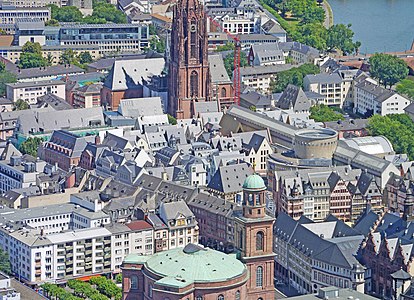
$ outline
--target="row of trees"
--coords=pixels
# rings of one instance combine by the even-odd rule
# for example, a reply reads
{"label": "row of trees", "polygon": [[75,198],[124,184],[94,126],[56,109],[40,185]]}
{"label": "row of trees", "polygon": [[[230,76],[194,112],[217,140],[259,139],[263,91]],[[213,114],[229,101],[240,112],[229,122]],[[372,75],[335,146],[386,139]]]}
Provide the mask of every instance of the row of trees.
{"label": "row of trees", "polygon": [[84,17],[81,11],[77,7],[73,6],[69,6],[59,7],[53,4],[49,5],[51,9],[51,20],[46,23],[46,25],[51,26],[59,26],[58,22],[76,22],[92,24],[104,24],[109,22],[116,23],[127,23],[126,15],[119,10],[113,5],[102,1],[98,1],[93,3],[93,11],[92,15],[86,16]]}
{"label": "row of trees", "polygon": [[122,299],[122,289],[120,288],[111,280],[101,276],[91,278],[89,282],[83,282],[79,280],[68,280],[68,287],[74,291],[72,292],[68,291],[60,287],[55,284],[46,283],[42,285],[43,290],[45,295],[47,295],[50,299],[69,300],[81,300],[85,299],[92,300],[107,300],[111,299],[118,300]]}
{"label": "row of trees", "polygon": [[303,64],[303,65],[278,73],[275,79],[270,82],[270,88],[272,93],[276,93],[283,92],[289,84],[292,84],[303,88],[303,79],[306,75],[311,74],[316,74],[320,73],[320,69],[316,66],[312,64]]}
{"label": "row of trees", "polygon": [[[22,48],[22,52],[19,61],[18,66],[23,69],[30,68],[43,67],[50,66],[53,62],[51,56],[43,57],[41,45],[37,42],[26,42]],[[78,55],[71,49],[67,49],[62,53],[59,64],[74,64],[84,68],[86,64],[93,62],[92,57],[89,52],[82,52]]]}
{"label": "row of trees", "polygon": [[317,122],[326,122],[333,121],[344,120],[344,116],[338,112],[335,111],[328,106],[321,104],[320,105],[316,105],[311,107],[310,110],[311,113],[309,117]]}
{"label": "row of trees", "polygon": [[412,134],[414,131],[414,123],[407,114],[393,114],[391,115],[382,116],[378,115],[375,115],[370,118],[368,124],[368,129],[370,134],[375,136],[382,135],[389,139],[397,153],[407,153],[410,160],[414,160],[414,139],[412,138]]}
{"label": "row of trees", "polygon": [[[287,32],[290,37],[294,40],[313,47],[323,51],[327,51],[340,50],[344,55],[357,52],[362,43],[353,41],[354,34],[351,28],[351,24],[336,24],[327,29],[324,25],[325,15],[324,9],[315,0],[262,0],[262,5],[277,18],[281,25]],[[285,21],[290,19],[291,22]]]}
{"label": "row of trees", "polygon": [[95,286],[98,291],[102,294],[112,299],[118,300],[122,299],[122,289],[117,286],[113,281],[101,276],[97,276],[99,277],[94,277],[90,279],[89,283]]}
{"label": "row of trees", "polygon": [[91,284],[87,282],[83,282],[79,280],[69,280],[68,283],[68,287],[72,289],[73,289],[73,294],[78,297],[83,299],[98,300],[108,300],[110,299],[106,296],[102,294],[91,286]]}
{"label": "row of trees", "polygon": [[69,300],[82,300],[82,298],[78,297],[67,291],[63,288],[60,287],[55,284],[46,283],[42,285],[42,287],[45,295],[47,295],[50,299]]}

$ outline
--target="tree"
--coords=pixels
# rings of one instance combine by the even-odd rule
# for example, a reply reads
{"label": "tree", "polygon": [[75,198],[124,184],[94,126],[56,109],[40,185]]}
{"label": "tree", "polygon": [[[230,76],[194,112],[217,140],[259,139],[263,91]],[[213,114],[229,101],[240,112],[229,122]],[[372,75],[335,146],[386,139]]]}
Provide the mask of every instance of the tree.
{"label": "tree", "polygon": [[177,123],[177,122],[176,118],[169,114],[167,115],[169,124],[174,125],[178,124]]}
{"label": "tree", "polygon": [[8,253],[4,251],[4,250],[0,248],[0,271],[5,273],[7,274],[11,274],[11,268],[10,261]]}
{"label": "tree", "polygon": [[165,41],[157,36],[152,36],[149,41],[150,43],[150,49],[158,53],[164,53],[166,48]]}
{"label": "tree", "polygon": [[327,47],[327,37],[328,31],[322,23],[312,23],[308,24],[304,24],[297,29],[292,35],[293,39],[297,41],[320,50],[325,50]]}
{"label": "tree", "polygon": [[78,57],[80,63],[83,64],[87,64],[93,62],[93,59],[90,53],[85,51],[86,52],[81,52]]}
{"label": "tree", "polygon": [[215,50],[213,51],[218,52],[234,50],[235,48],[235,47],[234,43],[230,42],[225,43],[227,44],[217,46]]}
{"label": "tree", "polygon": [[392,114],[384,116],[375,115],[370,118],[368,124],[368,129],[370,134],[374,136],[378,136],[379,135],[384,136],[389,139],[393,146],[395,152],[399,154],[404,153],[408,154],[410,160],[414,160],[414,140],[412,137],[412,132],[414,132],[414,123],[408,115],[404,114]]}
{"label": "tree", "polygon": [[17,80],[16,75],[8,71],[2,71],[4,72],[0,72],[0,96],[5,96],[6,92],[6,84],[9,83],[13,83],[17,82]]}
{"label": "tree", "polygon": [[42,50],[41,45],[37,42],[34,43],[27,41],[22,48],[22,52],[20,56],[19,63],[19,67],[24,69],[27,68],[43,67],[49,65],[47,59],[44,58],[42,54]]}
{"label": "tree", "polygon": [[63,64],[75,64],[77,61],[78,63],[77,58],[75,52],[71,49],[66,49],[61,55],[60,59],[60,63]]}
{"label": "tree", "polygon": [[316,105],[310,108],[311,115],[310,113],[310,118],[315,120],[317,122],[326,122],[333,121],[344,120],[344,118],[342,114],[336,112],[327,106],[322,104],[320,105]]}
{"label": "tree", "polygon": [[104,19],[108,22],[119,23],[127,23],[127,19],[125,14],[116,8],[116,6],[108,3],[101,2],[97,2],[94,6],[93,8],[93,12],[91,16],[93,18]]}
{"label": "tree", "polygon": [[81,22],[83,18],[83,15],[79,9],[75,6],[65,6],[59,7],[53,4],[49,5],[48,5],[51,9],[51,19],[54,19],[60,22]]}
{"label": "tree", "polygon": [[346,25],[342,24],[336,24],[328,29],[327,36],[327,44],[328,50],[332,50],[337,49],[343,52],[344,56],[345,55],[352,53],[360,47],[360,43],[357,44],[353,42],[354,33],[351,29],[351,24]]}
{"label": "tree", "polygon": [[290,69],[290,70],[283,71],[277,74],[276,79],[272,80],[270,84],[270,88],[271,92],[276,93],[283,92],[289,84],[292,84],[303,88],[303,79],[306,75],[311,74],[317,74],[321,71],[318,67],[312,64],[304,64],[299,67]]}
{"label": "tree", "polygon": [[[232,53],[227,54],[227,55],[224,59],[224,65],[227,72],[230,78],[232,78],[232,76],[234,68],[234,51],[230,52]],[[248,65],[247,57],[245,52],[241,51],[240,54],[240,67],[244,67]]]}
{"label": "tree", "polygon": [[4,72],[6,70],[6,66],[4,62],[0,61],[0,73]]}
{"label": "tree", "polygon": [[51,26],[55,27],[59,26],[59,21],[58,21],[55,19],[51,19],[45,22],[46,27],[47,26]]}
{"label": "tree", "polygon": [[407,77],[409,71],[406,63],[401,59],[395,56],[381,53],[377,53],[370,57],[369,61],[370,67],[370,74],[386,87],[389,86],[393,86],[393,85]]}
{"label": "tree", "polygon": [[21,99],[18,99],[14,104],[14,110],[24,110],[29,109],[29,104],[25,101]]}
{"label": "tree", "polygon": [[20,144],[19,151],[23,153],[24,154],[28,154],[34,157],[37,157],[37,154],[39,146],[44,140],[42,138],[36,137],[29,137],[27,140]]}
{"label": "tree", "polygon": [[404,95],[414,100],[414,81],[409,79],[404,79],[398,83],[396,87],[396,91],[400,94]]}
{"label": "tree", "polygon": [[116,275],[115,279],[116,283],[120,284],[121,282],[122,284],[123,277],[121,273],[120,273]]}

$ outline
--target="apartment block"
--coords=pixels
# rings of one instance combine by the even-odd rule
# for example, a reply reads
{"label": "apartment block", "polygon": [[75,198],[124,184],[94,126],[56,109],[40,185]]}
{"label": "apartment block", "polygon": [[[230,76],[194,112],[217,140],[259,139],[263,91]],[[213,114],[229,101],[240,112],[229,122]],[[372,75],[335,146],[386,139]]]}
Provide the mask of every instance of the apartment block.
{"label": "apartment block", "polygon": [[370,78],[363,80],[355,85],[354,100],[354,111],[359,114],[369,116],[377,114],[384,116],[390,114],[401,114],[405,113],[404,109],[411,104],[411,100],[404,97],[391,90],[386,89]]}
{"label": "apartment block", "polygon": [[0,4],[0,29],[4,30],[7,34],[12,34],[15,32],[15,28],[14,24],[20,19],[25,19],[25,18],[42,20],[44,22],[50,20],[51,16],[51,11],[49,7],[18,7],[11,5],[5,4],[4,2]]}
{"label": "apartment block", "polygon": [[36,182],[37,175],[43,172],[46,162],[41,160],[36,159],[29,155],[25,155],[23,156],[12,156],[9,161],[4,160],[0,161],[0,192],[1,194],[12,189],[24,188],[35,184]]}
{"label": "apartment block", "polygon": [[8,99],[14,102],[18,100],[22,100],[30,104],[36,104],[38,98],[44,95],[48,94],[52,94],[56,96],[65,99],[65,82],[60,80],[50,80],[48,81],[20,82],[14,83],[10,83],[6,85],[6,94]]}

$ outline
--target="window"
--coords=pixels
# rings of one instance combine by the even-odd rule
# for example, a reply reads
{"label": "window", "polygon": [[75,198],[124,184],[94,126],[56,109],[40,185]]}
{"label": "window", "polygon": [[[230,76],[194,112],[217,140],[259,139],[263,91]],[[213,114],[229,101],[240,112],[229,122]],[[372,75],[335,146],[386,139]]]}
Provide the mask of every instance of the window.
{"label": "window", "polygon": [[190,57],[193,58],[197,59],[198,58],[197,55],[198,53],[197,48],[197,23],[195,19],[194,18],[191,22],[190,27]]}
{"label": "window", "polygon": [[264,247],[264,233],[261,231],[259,231],[256,235],[256,250],[258,250],[263,251]]}
{"label": "window", "polygon": [[131,279],[131,289],[138,289],[138,277],[134,275],[135,276],[131,276],[130,281]]}
{"label": "window", "polygon": [[199,79],[198,78],[198,74],[196,71],[192,71],[190,77],[190,96],[191,98],[195,98],[198,97],[198,83]]}
{"label": "window", "polygon": [[203,300],[203,297],[200,295],[196,297],[195,300]]}
{"label": "window", "polygon": [[256,287],[262,287],[263,285],[263,269],[260,265],[258,268],[257,266],[256,273]]}
{"label": "window", "polygon": [[223,87],[221,90],[221,97],[224,98],[225,98],[227,93],[226,92],[226,88]]}
{"label": "window", "polygon": [[224,300],[224,296],[221,294],[220,294],[217,299],[218,300]]}
{"label": "window", "polygon": [[240,300],[240,291],[236,291],[235,298],[235,300]]}

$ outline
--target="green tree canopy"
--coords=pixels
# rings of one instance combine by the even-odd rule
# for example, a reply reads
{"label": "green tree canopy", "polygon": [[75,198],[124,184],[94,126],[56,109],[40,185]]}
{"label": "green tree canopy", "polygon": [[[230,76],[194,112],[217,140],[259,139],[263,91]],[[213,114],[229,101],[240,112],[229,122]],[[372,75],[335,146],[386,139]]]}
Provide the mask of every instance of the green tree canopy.
{"label": "green tree canopy", "polygon": [[333,50],[337,49],[343,52],[344,56],[345,55],[352,53],[356,51],[360,45],[360,43],[354,43],[353,40],[354,33],[351,29],[351,24],[346,25],[342,24],[336,24],[328,29],[327,38],[327,46],[328,50]]}
{"label": "green tree canopy", "polygon": [[368,124],[368,129],[370,134],[374,136],[382,135],[389,139],[392,144],[395,151],[400,154],[404,153],[408,154],[410,160],[414,160],[414,140],[412,137],[414,130],[414,123],[408,115],[404,114],[393,114],[384,116],[375,115],[370,118]]}
{"label": "green tree canopy", "polygon": [[27,41],[22,48],[22,52],[20,56],[19,63],[18,62],[19,67],[25,69],[25,68],[29,68],[44,67],[49,65],[48,61],[44,57],[43,58],[41,45],[37,42],[34,43]]}
{"label": "green tree canopy", "polygon": [[150,49],[158,53],[164,53],[166,48],[165,41],[165,40],[157,36],[151,36],[149,41],[150,43]]}
{"label": "green tree canopy", "polygon": [[18,99],[14,104],[14,110],[24,110],[29,109],[29,104],[25,101],[21,99]]}
{"label": "green tree canopy", "polygon": [[312,107],[311,106],[310,113],[311,111],[310,118],[315,120],[317,122],[326,122],[333,121],[344,120],[344,118],[342,114],[336,112],[332,109],[326,105],[320,104],[321,105],[316,105]]}
{"label": "green tree canopy", "polygon": [[23,153],[24,154],[28,154],[34,157],[37,157],[38,149],[40,144],[44,141],[42,138],[36,137],[29,137],[27,140],[20,144],[19,151]]}
{"label": "green tree canopy", "polygon": [[74,64],[78,62],[75,52],[74,53],[73,49],[66,49],[61,55],[60,59],[60,63],[63,64]]}
{"label": "green tree canopy", "polygon": [[316,74],[320,73],[320,69],[316,66],[312,64],[305,64],[298,67],[296,67],[289,70],[283,71],[277,74],[276,79],[272,80],[270,84],[270,89],[272,93],[279,93],[284,91],[289,84],[292,84],[303,88],[303,79],[306,75],[311,74]]}
{"label": "green tree canopy", "polygon": [[11,268],[10,261],[8,253],[4,251],[4,250],[0,248],[0,271],[5,273],[7,274],[11,274]]}
{"label": "green tree canopy", "polygon": [[59,21],[55,19],[51,19],[45,22],[46,27],[47,26],[55,26],[53,27],[59,26]]}
{"label": "green tree canopy", "polygon": [[235,48],[235,47],[234,43],[230,42],[225,43],[227,44],[222,45],[218,45],[214,51],[217,52],[227,51],[234,50]]}
{"label": "green tree canopy", "polygon": [[167,115],[169,124],[174,125],[178,124],[177,123],[177,119],[171,115],[169,114]]}
{"label": "green tree canopy", "polygon": [[81,52],[78,57],[79,58],[79,62],[82,64],[88,64],[93,62],[93,59],[90,53],[88,52]]}
{"label": "green tree canopy", "polygon": [[374,78],[378,79],[380,83],[384,85],[385,87],[393,85],[407,77],[409,71],[406,63],[401,59],[395,56],[387,54],[377,53],[370,57],[369,61],[370,67],[370,73]]}
{"label": "green tree canopy", "polygon": [[414,100],[414,81],[409,79],[404,79],[398,83],[396,87],[396,91],[400,94],[404,95]]}
{"label": "green tree canopy", "polygon": [[0,72],[0,96],[5,96],[6,92],[6,84],[9,83],[13,83],[17,82],[17,80],[16,75],[8,71],[4,71]]}
{"label": "green tree canopy", "polygon": [[93,18],[106,20],[107,22],[120,23],[127,23],[127,19],[125,14],[116,8],[116,6],[108,3],[101,2],[97,2],[94,6],[93,8],[93,12],[91,16]]}
{"label": "green tree canopy", "polygon": [[75,6],[65,6],[59,7],[53,4],[49,4],[51,5],[47,5],[51,8],[51,18],[56,20],[60,22],[81,22],[83,18],[83,15],[79,9]]}
{"label": "green tree canopy", "polygon": [[[234,51],[230,52],[232,53],[227,54],[227,55],[224,59],[224,65],[227,72],[230,78],[232,78],[234,67]],[[240,67],[244,67],[248,65],[248,62],[247,57],[245,52],[241,51],[240,54]]]}

